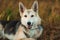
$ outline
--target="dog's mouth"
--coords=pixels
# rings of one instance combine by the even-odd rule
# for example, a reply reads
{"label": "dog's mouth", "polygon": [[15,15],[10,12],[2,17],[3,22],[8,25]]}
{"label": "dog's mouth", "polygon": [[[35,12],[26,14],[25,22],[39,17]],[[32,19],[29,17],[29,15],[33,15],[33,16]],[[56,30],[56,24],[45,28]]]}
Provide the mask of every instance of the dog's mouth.
{"label": "dog's mouth", "polygon": [[31,29],[32,27],[32,25],[28,25],[28,29]]}

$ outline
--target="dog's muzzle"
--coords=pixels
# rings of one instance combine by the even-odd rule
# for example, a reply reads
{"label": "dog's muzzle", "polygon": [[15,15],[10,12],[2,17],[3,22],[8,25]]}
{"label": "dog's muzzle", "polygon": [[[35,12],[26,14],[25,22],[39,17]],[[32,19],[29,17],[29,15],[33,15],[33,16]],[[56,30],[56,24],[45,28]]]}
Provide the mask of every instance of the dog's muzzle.
{"label": "dog's muzzle", "polygon": [[32,23],[31,22],[27,22],[28,29],[31,29],[32,27]]}
{"label": "dog's muzzle", "polygon": [[31,22],[27,22],[27,25],[31,25]]}

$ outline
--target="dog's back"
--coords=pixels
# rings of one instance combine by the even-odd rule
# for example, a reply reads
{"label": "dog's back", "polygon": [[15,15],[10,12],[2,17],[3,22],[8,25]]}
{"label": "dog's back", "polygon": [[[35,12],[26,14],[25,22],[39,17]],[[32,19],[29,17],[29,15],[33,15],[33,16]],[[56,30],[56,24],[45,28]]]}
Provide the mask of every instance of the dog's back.
{"label": "dog's back", "polygon": [[[20,21],[2,21],[4,20],[0,21],[0,38],[3,37],[7,37],[5,38],[11,39],[12,36],[15,35],[16,32],[18,27],[15,27],[19,25],[20,25]],[[10,36],[11,36],[11,37],[10,38]]]}

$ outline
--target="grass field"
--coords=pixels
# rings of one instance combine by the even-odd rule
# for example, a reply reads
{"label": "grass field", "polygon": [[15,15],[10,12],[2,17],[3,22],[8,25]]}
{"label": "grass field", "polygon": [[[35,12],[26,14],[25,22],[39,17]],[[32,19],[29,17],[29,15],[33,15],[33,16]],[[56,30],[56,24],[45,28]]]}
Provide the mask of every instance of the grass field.
{"label": "grass field", "polygon": [[[60,40],[60,0],[38,0],[39,6],[39,14],[42,20],[42,25],[44,29],[44,31],[40,38],[40,40]],[[0,0],[0,20],[8,20],[6,21],[15,20],[20,20],[19,10],[18,5],[19,2],[23,2],[23,3],[26,7],[27,8],[31,8],[32,4],[34,1],[35,0]]]}

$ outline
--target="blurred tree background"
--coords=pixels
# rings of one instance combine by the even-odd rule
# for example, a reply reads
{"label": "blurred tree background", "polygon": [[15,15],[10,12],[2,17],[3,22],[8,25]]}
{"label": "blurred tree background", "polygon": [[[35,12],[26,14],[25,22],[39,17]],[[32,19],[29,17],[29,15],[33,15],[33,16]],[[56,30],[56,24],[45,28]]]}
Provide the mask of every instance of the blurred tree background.
{"label": "blurred tree background", "polygon": [[[42,20],[42,24],[44,29],[44,31],[41,37],[40,36],[40,40],[60,40],[60,0],[37,0],[39,4],[39,14]],[[34,0],[0,0],[0,20],[8,20],[6,21],[13,20],[20,20],[19,7],[18,3],[19,5],[19,2],[22,2],[25,6],[27,8],[31,8],[32,4],[33,4]]]}

